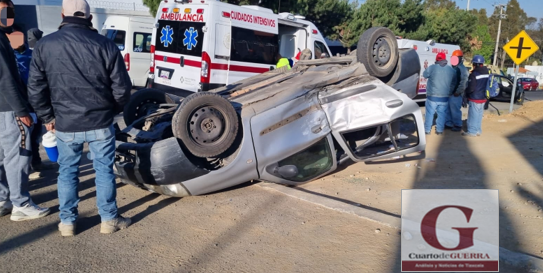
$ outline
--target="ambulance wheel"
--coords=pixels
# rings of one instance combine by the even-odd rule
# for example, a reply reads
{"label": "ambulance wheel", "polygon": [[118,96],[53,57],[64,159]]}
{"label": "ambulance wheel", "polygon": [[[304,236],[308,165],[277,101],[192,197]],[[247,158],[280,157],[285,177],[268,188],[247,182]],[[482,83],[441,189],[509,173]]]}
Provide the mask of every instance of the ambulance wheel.
{"label": "ambulance wheel", "polygon": [[179,108],[174,114],[172,122],[172,128],[174,136],[181,140],[182,144],[189,152],[195,156],[204,158],[211,157],[215,157],[225,152],[233,143],[238,133],[239,126],[238,117],[235,109],[229,101],[216,93],[203,92],[190,95],[183,100]]}
{"label": "ambulance wheel", "polygon": [[395,70],[399,57],[398,47],[395,35],[388,28],[382,27],[372,27],[364,32],[359,39],[357,47],[357,57],[358,61],[365,65],[366,68],[370,75],[380,78],[389,76]]}
{"label": "ambulance wheel", "polygon": [[125,122],[126,126],[128,126],[138,119],[152,113],[158,109],[160,104],[166,103],[166,93],[162,91],[154,89],[141,89],[132,94],[129,101],[124,108],[123,114],[123,118]]}

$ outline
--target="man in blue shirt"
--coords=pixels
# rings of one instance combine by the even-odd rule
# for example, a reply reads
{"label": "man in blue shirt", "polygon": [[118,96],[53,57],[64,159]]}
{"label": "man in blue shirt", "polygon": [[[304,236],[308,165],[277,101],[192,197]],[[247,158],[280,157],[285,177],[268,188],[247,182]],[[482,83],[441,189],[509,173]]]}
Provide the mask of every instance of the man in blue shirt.
{"label": "man in blue shirt", "polygon": [[[32,56],[32,50],[28,48],[33,48],[38,40],[41,39],[43,32],[36,28],[34,28],[27,31],[27,43],[24,44],[14,49],[14,51],[20,76],[25,86],[25,88],[28,83],[29,69]],[[35,121],[35,125],[31,133],[32,159],[31,164],[32,170],[36,171],[30,175],[30,179],[35,179],[41,176],[40,175],[39,171],[53,167],[49,164],[43,164],[39,152],[39,145],[42,134],[42,122],[36,118]],[[14,26],[15,31],[19,29],[17,26]],[[35,112],[30,114],[35,115]]]}

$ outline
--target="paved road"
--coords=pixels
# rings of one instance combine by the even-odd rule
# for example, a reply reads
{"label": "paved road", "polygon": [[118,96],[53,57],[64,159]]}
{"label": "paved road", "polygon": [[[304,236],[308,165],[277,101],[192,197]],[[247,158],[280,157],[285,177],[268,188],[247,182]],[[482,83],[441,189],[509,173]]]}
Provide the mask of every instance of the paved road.
{"label": "paved road", "polygon": [[[61,238],[57,231],[58,217],[58,204],[56,188],[56,171],[49,171],[44,178],[31,182],[30,189],[35,203],[52,208],[52,214],[48,217],[33,221],[13,222],[7,217],[0,218],[0,272],[243,272],[399,272],[399,237],[398,230],[364,220],[353,215],[331,210],[263,189],[257,185],[248,183],[237,188],[205,196],[182,198],[168,198],[118,183],[118,202],[121,214],[133,218],[134,225],[129,228],[111,235],[98,234],[100,221],[95,204],[94,172],[88,160],[84,160],[81,169],[80,198],[80,218],[76,236],[72,238]],[[535,92],[526,97],[533,99],[542,99],[542,92]],[[329,196],[316,192],[320,197],[340,200],[337,196]],[[506,269],[499,272],[523,272],[516,269]],[[504,103],[498,107],[508,106]]]}

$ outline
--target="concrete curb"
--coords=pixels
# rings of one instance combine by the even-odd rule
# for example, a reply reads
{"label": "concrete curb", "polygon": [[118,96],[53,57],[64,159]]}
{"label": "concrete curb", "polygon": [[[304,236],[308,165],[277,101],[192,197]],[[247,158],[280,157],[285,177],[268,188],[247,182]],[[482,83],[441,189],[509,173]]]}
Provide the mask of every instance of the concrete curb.
{"label": "concrete curb", "polygon": [[[261,187],[267,190],[281,193],[291,197],[317,205],[333,210],[344,213],[355,215],[366,220],[369,220],[396,229],[401,229],[401,218],[386,214],[376,211],[354,205],[357,203],[348,204],[348,203],[328,198],[304,191],[298,188],[289,187],[273,183],[263,183],[265,182],[257,184]],[[525,272],[543,272],[543,259],[538,258],[525,254],[511,251],[500,246],[500,255],[499,260],[504,263],[510,266],[522,268],[526,270]]]}
{"label": "concrete curb", "polygon": [[389,215],[350,204],[336,200],[305,192],[299,189],[285,186],[273,183],[259,183],[260,186],[265,189],[279,192],[291,197],[301,200],[330,209],[344,213],[352,214],[364,219],[379,223],[386,226],[398,229],[401,227],[401,220],[400,218]]}

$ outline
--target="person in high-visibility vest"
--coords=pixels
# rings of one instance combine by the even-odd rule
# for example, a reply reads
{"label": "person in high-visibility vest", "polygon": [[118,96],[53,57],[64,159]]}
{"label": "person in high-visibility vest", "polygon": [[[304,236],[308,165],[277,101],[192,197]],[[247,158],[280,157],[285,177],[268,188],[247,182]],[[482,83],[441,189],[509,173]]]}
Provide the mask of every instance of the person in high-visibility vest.
{"label": "person in high-visibility vest", "polygon": [[278,53],[277,52],[277,57],[276,57],[278,61],[276,67],[278,69],[285,66],[289,68],[286,69],[290,70],[291,68],[290,64],[288,59],[283,57]]}

